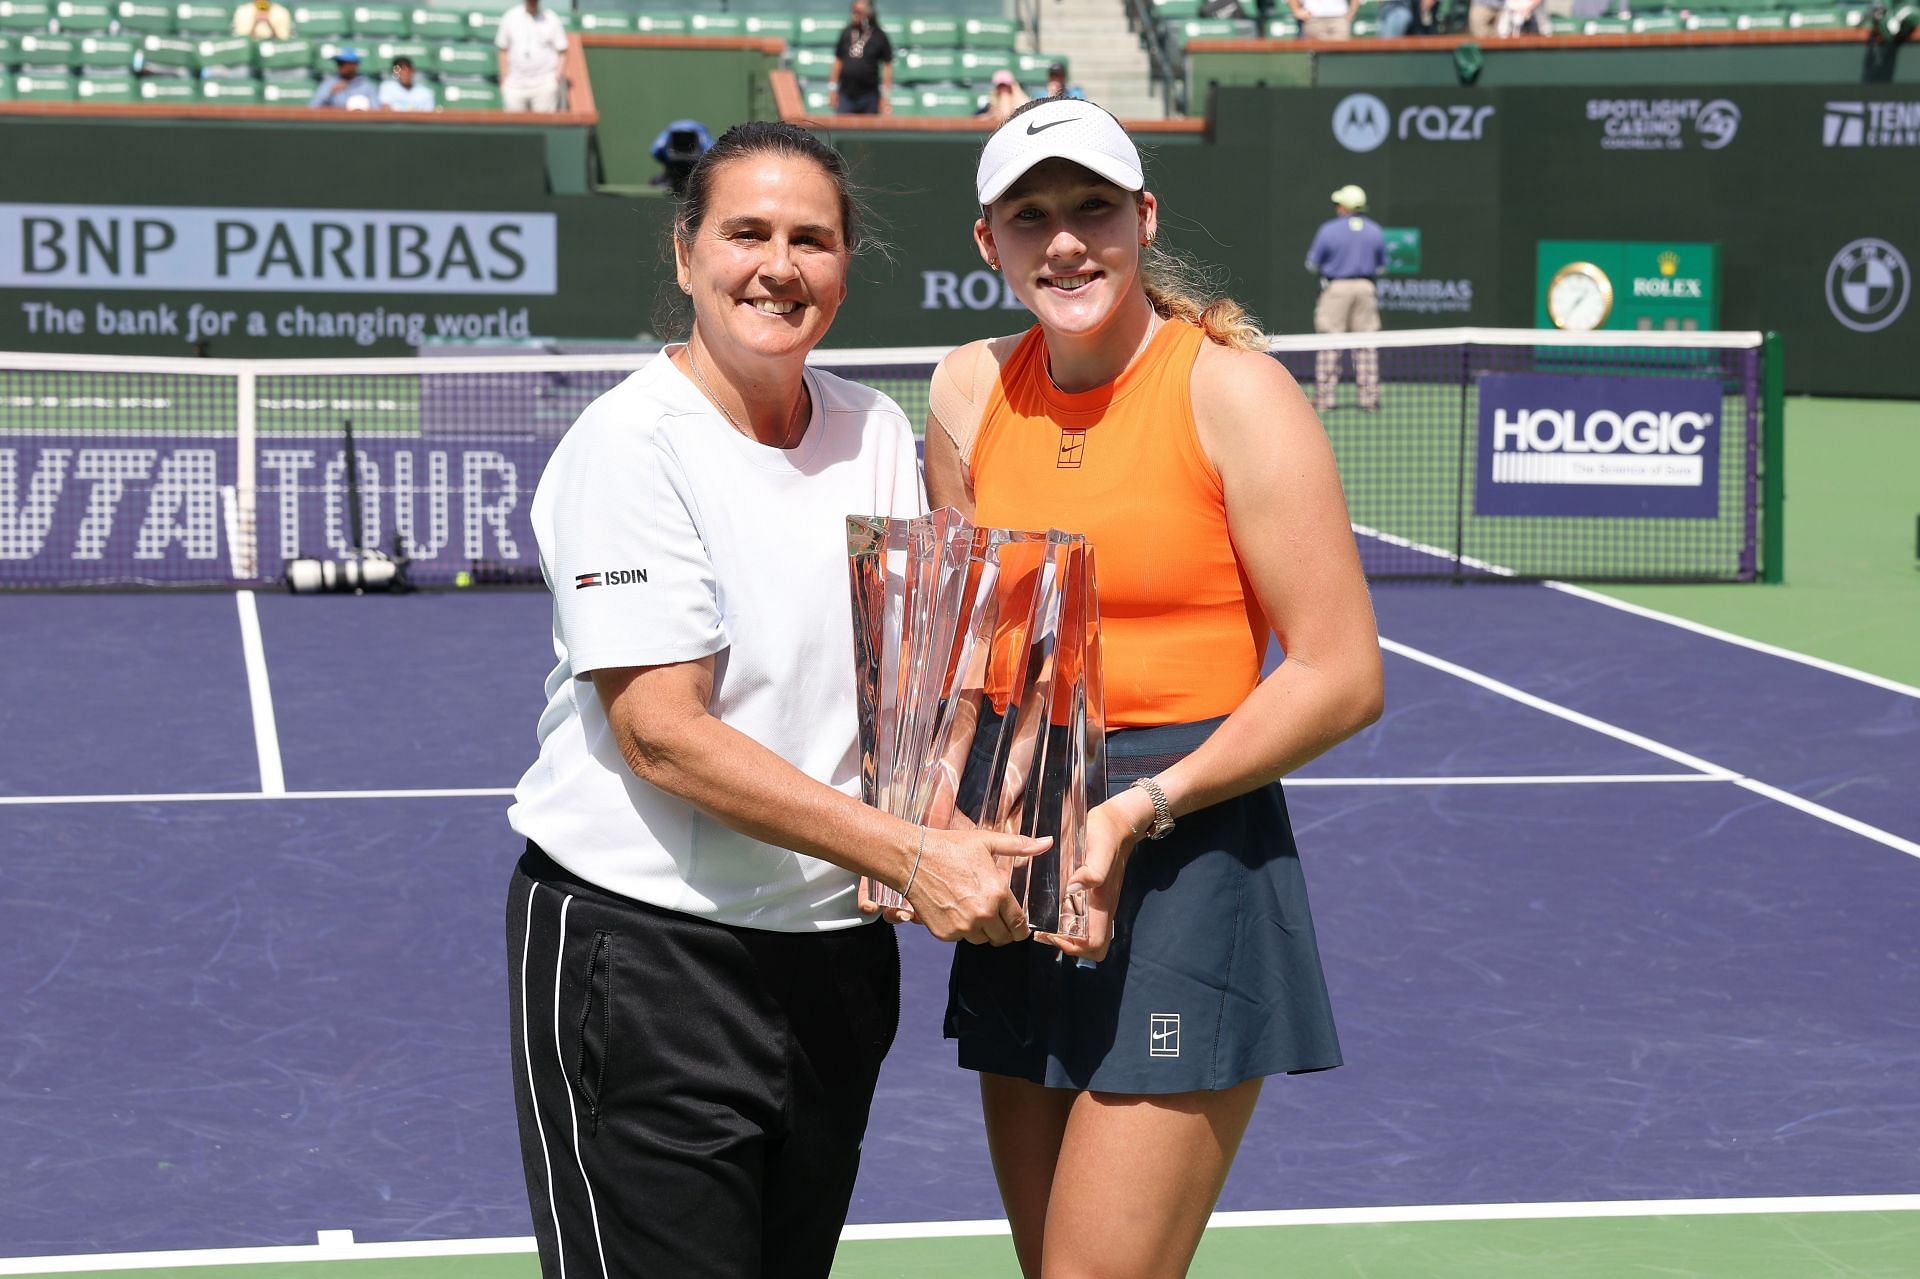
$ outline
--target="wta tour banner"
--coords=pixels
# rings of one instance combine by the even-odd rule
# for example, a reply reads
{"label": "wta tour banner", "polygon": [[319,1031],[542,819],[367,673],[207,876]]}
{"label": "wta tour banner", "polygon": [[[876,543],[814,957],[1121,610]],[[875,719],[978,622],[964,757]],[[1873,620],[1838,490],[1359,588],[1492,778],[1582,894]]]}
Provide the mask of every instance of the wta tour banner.
{"label": "wta tour banner", "polygon": [[1476,514],[1498,516],[1583,516],[1712,519],[1718,516],[1721,389],[1718,379],[1631,378],[1536,374],[1486,374],[1480,379]]}

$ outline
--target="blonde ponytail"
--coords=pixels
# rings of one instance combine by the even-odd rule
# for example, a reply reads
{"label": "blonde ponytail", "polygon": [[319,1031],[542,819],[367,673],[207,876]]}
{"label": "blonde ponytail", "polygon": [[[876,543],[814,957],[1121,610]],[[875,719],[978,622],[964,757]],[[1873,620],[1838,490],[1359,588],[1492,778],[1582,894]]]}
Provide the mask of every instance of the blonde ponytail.
{"label": "blonde ponytail", "polygon": [[1236,350],[1265,351],[1266,338],[1259,321],[1234,300],[1221,294],[1216,274],[1190,258],[1152,244],[1143,253],[1141,277],[1146,294],[1157,313],[1164,319],[1185,321],[1200,327],[1210,341]]}

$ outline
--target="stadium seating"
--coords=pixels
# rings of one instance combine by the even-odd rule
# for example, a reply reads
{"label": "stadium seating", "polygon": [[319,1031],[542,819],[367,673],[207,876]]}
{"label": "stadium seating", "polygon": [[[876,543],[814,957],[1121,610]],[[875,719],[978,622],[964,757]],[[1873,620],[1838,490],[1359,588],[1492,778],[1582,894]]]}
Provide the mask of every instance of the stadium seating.
{"label": "stadium seating", "polygon": [[59,31],[68,35],[105,34],[112,30],[114,22],[113,6],[105,0],[59,0],[54,9],[54,19]]}

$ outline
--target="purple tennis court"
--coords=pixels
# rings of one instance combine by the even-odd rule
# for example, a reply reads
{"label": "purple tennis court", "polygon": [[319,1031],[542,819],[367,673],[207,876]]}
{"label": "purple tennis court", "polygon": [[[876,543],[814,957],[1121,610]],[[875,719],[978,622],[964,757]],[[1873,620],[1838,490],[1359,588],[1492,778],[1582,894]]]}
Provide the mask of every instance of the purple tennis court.
{"label": "purple tennis court", "polygon": [[[1920,1177],[1920,945],[1911,921],[1920,916],[1920,699],[1540,586],[1376,586],[1389,704],[1381,724],[1307,768],[1288,788],[1349,1065],[1328,1074],[1270,1081],[1220,1207],[1225,1210],[1911,1193]],[[374,598],[206,595],[13,596],[0,603],[0,719],[8,746],[0,787],[0,1146],[0,1258],[312,1243],[318,1231],[351,1230],[361,1242],[515,1238],[530,1233],[510,1103],[502,909],[516,844],[503,819],[507,790],[532,756],[540,679],[551,663],[545,595],[505,590]],[[871,1225],[999,1218],[972,1086],[939,1036],[945,948],[903,929],[906,1010],[876,1107],[852,1220]]]}

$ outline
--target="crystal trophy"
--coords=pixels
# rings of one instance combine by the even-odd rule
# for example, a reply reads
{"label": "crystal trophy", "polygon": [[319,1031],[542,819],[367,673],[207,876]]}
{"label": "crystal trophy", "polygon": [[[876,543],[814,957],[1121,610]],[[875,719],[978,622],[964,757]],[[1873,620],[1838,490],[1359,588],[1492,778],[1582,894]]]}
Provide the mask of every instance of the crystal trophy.
{"label": "crystal trophy", "polygon": [[[1003,859],[1008,881],[1032,928],[1084,940],[1088,923],[1083,891],[1068,888],[1069,877],[1083,863],[1087,810],[1106,796],[1104,707],[1093,550],[1080,534],[977,528],[952,507],[912,519],[854,516],[847,519],[863,794],[867,803],[908,821],[938,828],[981,828],[1055,840],[1046,854],[1030,859]],[[906,906],[905,899],[886,885],[867,879],[861,891],[884,907]]]}

